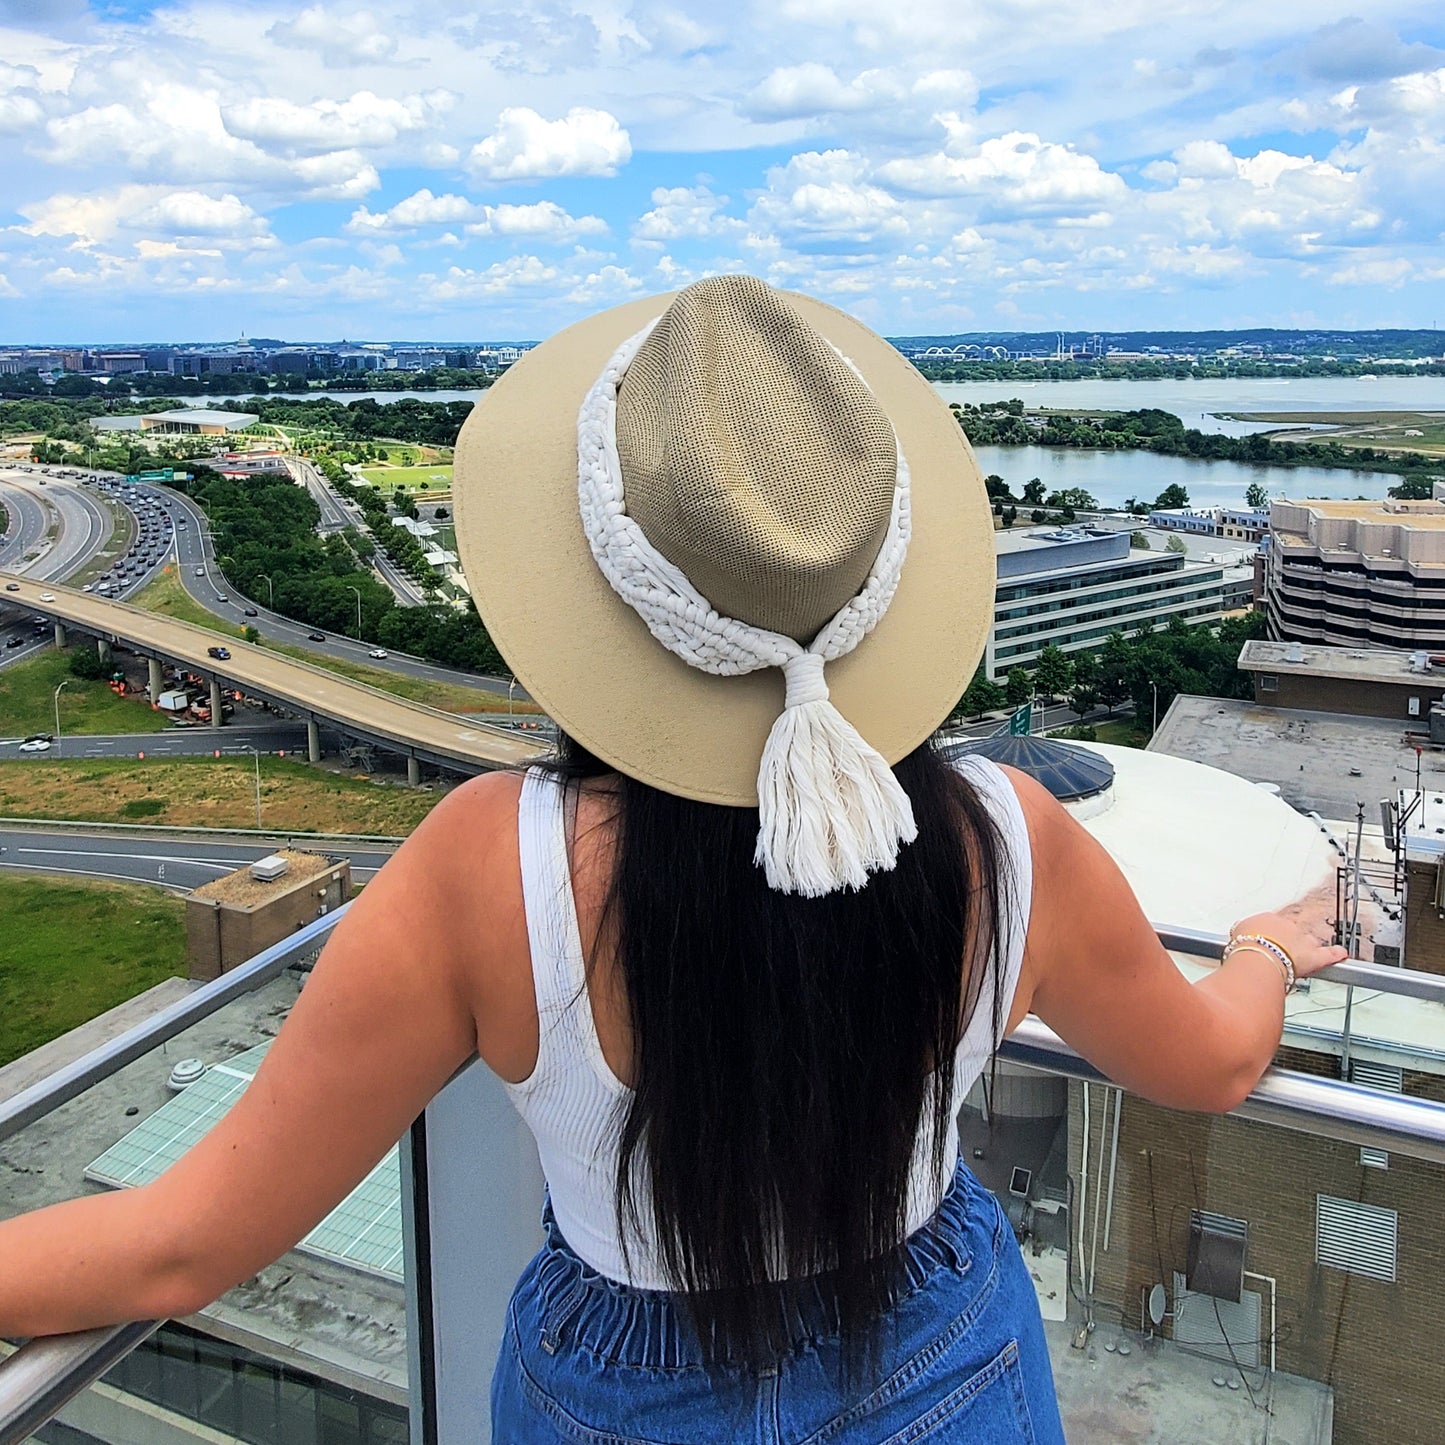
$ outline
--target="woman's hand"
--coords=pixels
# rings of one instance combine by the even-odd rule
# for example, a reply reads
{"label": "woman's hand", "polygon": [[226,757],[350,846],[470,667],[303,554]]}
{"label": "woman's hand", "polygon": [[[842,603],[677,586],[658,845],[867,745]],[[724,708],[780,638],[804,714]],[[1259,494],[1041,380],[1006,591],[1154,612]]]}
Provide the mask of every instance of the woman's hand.
{"label": "woman's hand", "polygon": [[1259,913],[1240,920],[1229,930],[1231,938],[1247,935],[1261,935],[1277,943],[1291,958],[1297,979],[1303,979],[1347,958],[1348,950],[1321,937],[1319,921],[1294,916],[1293,911]]}

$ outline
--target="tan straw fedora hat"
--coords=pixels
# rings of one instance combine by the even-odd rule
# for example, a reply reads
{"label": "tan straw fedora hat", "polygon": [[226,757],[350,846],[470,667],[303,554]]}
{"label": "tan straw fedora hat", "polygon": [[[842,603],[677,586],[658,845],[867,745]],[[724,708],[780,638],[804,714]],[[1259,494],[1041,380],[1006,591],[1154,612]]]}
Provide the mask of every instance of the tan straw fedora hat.
{"label": "tan straw fedora hat", "polygon": [[927,738],[955,705],[982,656],[994,605],[995,569],[991,511],[977,466],[959,424],[934,390],[891,345],[839,309],[749,277],[725,276],[607,310],[564,330],[526,354],[477,403],[460,433],[455,457],[455,518],[460,555],[473,596],[494,642],[528,692],[565,731],[617,770],[669,793],[722,805],[759,806],[760,766],[782,715],[814,702],[891,765]]}

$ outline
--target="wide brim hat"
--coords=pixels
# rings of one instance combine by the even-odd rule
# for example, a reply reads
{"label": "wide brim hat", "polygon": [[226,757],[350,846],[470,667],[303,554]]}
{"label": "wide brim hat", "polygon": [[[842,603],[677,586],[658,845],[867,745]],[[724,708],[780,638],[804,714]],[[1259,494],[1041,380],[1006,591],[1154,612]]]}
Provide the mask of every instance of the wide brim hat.
{"label": "wide brim hat", "polygon": [[[577,413],[617,348],[665,312],[676,292],[639,299],[591,316],[527,351],[479,400],[461,430],[454,458],[454,513],[458,550],[471,592],[493,641],[526,691],[566,733],[619,772],[672,794],[719,805],[757,806],[760,758],[784,703],[784,678],[775,666],[733,677],[700,671],[666,649],[599,570],[579,516]],[[911,474],[912,533],[896,590],[878,624],[847,654],[827,664],[827,685],[833,706],[890,765],[927,739],[954,708],[982,658],[993,613],[996,572],[991,509],[977,464],[956,418],[935,390],[894,347],[847,313],[799,293],[778,296],[854,367],[891,423]]]}

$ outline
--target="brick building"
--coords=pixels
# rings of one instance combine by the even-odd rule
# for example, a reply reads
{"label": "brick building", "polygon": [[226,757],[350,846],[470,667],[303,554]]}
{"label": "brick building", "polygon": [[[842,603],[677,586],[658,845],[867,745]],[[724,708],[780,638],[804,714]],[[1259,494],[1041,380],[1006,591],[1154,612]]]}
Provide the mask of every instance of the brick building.
{"label": "brick building", "polygon": [[1314,645],[1295,642],[1251,640],[1240,650],[1239,669],[1252,675],[1256,701],[1275,708],[1398,719],[1423,730],[1427,728],[1431,707],[1445,699],[1445,656],[1385,649]]}

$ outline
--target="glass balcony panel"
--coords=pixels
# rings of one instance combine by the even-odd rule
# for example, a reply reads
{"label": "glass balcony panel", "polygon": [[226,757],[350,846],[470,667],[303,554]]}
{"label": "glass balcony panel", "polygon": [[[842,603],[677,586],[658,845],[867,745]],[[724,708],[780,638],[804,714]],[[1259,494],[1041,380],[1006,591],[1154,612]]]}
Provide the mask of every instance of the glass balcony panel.
{"label": "glass balcony panel", "polygon": [[[87,1430],[102,1441],[169,1439],[171,1429],[203,1427],[239,1440],[306,1445],[336,1439],[377,1439],[407,1438],[407,1338],[397,1150],[380,1165],[297,1249],[186,1321],[168,1323],[61,1412],[56,1430]],[[197,1141],[243,1092],[294,1003],[316,954],[307,956],[51,1110],[0,1142],[0,1218],[86,1193],[147,1183]],[[178,1063],[199,1059],[206,1070],[182,1089]],[[343,1434],[343,1417],[362,1433]]]}

